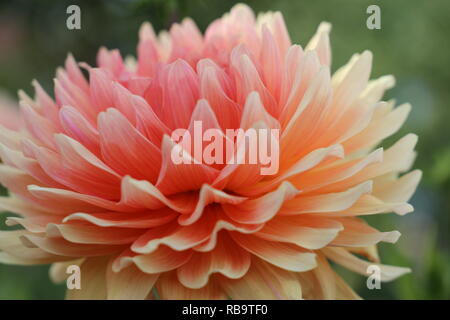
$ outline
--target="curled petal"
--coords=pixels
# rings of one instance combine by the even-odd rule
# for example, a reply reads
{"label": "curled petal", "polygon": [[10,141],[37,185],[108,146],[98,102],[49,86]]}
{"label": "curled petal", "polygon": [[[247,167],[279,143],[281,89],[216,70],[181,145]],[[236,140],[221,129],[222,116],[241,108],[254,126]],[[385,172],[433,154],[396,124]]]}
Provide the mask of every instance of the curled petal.
{"label": "curled petal", "polygon": [[101,150],[104,161],[116,171],[121,174],[128,174],[136,178],[144,178],[155,183],[161,163],[160,150],[135,129],[122,114],[115,109],[110,108],[105,112],[100,114],[98,120],[98,126]]}
{"label": "curled petal", "polygon": [[[217,175],[218,171],[206,165],[196,162],[192,157],[182,150],[181,146],[175,144],[168,136],[164,136],[162,144],[162,163],[161,168],[156,186],[163,194],[170,194],[197,189],[205,183],[211,183]],[[174,152],[178,153],[182,152],[183,156],[183,162],[180,164],[176,164],[172,161],[171,154]]]}
{"label": "curled petal", "polygon": [[326,256],[330,259],[343,266],[353,271],[363,275],[367,275],[367,268],[371,265],[375,265],[379,267],[381,272],[381,281],[390,281],[395,279],[407,273],[412,271],[408,268],[391,266],[387,265],[375,264],[374,263],[365,261],[353,255],[346,250],[342,248],[326,248],[322,250]]}
{"label": "curled petal", "polygon": [[57,238],[61,237],[70,242],[84,244],[94,244],[117,245],[130,243],[134,241],[143,231],[139,229],[110,229],[106,227],[99,228],[95,226],[74,225],[66,224],[54,224],[52,223],[47,225],[46,232],[47,237],[52,238]]}
{"label": "curled petal", "polygon": [[381,232],[367,225],[363,220],[356,218],[342,218],[336,220],[343,224],[344,230],[333,240],[332,245],[344,247],[368,247],[382,241],[384,242],[395,243],[398,239],[400,237],[400,233],[397,231],[385,232]]}
{"label": "curled petal", "polygon": [[264,239],[272,241],[277,241],[295,244],[304,248],[314,250],[324,247],[336,238],[339,232],[343,230],[342,224],[338,221],[322,217],[311,215],[300,215],[293,217],[286,217],[278,216],[266,223],[262,229],[258,231],[255,235]]}
{"label": "curled petal", "polygon": [[321,195],[304,196],[300,195],[294,199],[288,201],[284,204],[280,214],[285,215],[289,215],[305,213],[310,213],[340,211],[350,208],[362,195],[370,193],[372,189],[372,181],[367,181],[346,191],[338,193],[320,194]]}
{"label": "curled petal", "polygon": [[167,272],[162,275],[159,279],[156,285],[158,293],[162,299],[173,300],[212,300],[225,299],[227,298],[225,294],[217,282],[218,281],[210,281],[209,285],[199,289],[191,289],[186,287],[180,283],[175,272]]}
{"label": "curled petal", "polygon": [[114,253],[120,251],[123,247],[123,245],[104,245],[78,244],[72,243],[62,238],[49,238],[33,235],[24,235],[22,239],[26,242],[27,245],[32,247],[34,246],[54,255],[60,255],[68,257],[87,257],[102,256]]}
{"label": "curled petal", "polygon": [[241,246],[258,257],[274,265],[289,271],[300,272],[311,270],[316,267],[315,254],[300,248],[294,245],[284,243],[268,241],[259,239],[257,237],[250,235],[244,235],[237,233],[231,233],[232,238]]}
{"label": "curled petal", "polygon": [[247,224],[260,224],[266,222],[274,217],[278,213],[284,202],[292,198],[298,194],[298,190],[289,183],[287,182],[283,182],[278,189],[259,198],[248,200],[236,205],[228,204],[223,204],[223,208],[226,214],[236,222]]}
{"label": "curled petal", "polygon": [[245,275],[250,266],[250,254],[246,251],[238,246],[234,242],[226,233],[222,233],[219,237],[219,241],[217,245],[212,251],[204,253],[196,252],[187,263],[180,267],[177,271],[178,278],[183,285],[192,289],[196,289],[204,287],[208,282],[210,275],[214,273],[219,273],[231,279],[238,279]]}
{"label": "curled petal", "polygon": [[162,246],[149,254],[139,255],[127,250],[114,260],[112,266],[113,272],[119,272],[130,265],[134,264],[143,272],[149,274],[157,274],[175,269],[185,264],[192,257],[192,251],[187,250],[183,251],[176,251],[171,249],[166,246]]}
{"label": "curled petal", "polygon": [[[97,226],[102,227],[131,228],[139,229],[157,227],[165,224],[175,219],[176,215],[175,213],[164,209],[158,212],[153,212],[133,213],[131,216],[130,213],[109,212],[103,213],[73,213],[64,218],[63,222],[78,221],[85,221]],[[107,231],[113,233],[114,235],[114,231]]]}

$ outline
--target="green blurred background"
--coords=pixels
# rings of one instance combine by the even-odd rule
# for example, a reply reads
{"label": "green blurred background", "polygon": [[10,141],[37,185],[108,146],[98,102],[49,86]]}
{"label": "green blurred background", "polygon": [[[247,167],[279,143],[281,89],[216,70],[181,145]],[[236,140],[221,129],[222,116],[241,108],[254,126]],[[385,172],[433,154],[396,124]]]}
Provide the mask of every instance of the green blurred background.
{"label": "green blurred background", "polygon": [[[415,167],[424,170],[424,177],[412,201],[416,211],[404,217],[385,215],[370,218],[370,223],[383,230],[399,230],[403,235],[396,245],[382,244],[379,249],[383,263],[411,267],[414,272],[391,283],[382,283],[382,290],[367,290],[365,278],[342,270],[338,270],[365,299],[450,299],[450,266],[449,243],[450,207],[450,126],[447,122],[450,118],[450,71],[448,63],[450,52],[449,34],[450,30],[450,0],[421,1],[401,0],[316,0],[312,1],[290,0],[227,1],[223,0],[150,0],[84,1],[19,0],[15,1],[0,1],[0,86],[15,98],[18,88],[32,94],[30,80],[37,79],[50,93],[55,69],[63,63],[67,53],[72,52],[77,59],[94,65],[97,50],[101,45],[122,50],[123,56],[135,53],[138,28],[143,21],[151,21],[156,30],[166,29],[174,22],[186,16],[192,17],[203,31],[209,23],[227,11],[237,2],[246,2],[257,12],[277,9],[283,13],[293,42],[305,45],[321,21],[330,21],[333,26],[331,41],[333,53],[333,70],[345,63],[353,53],[369,49],[374,53],[373,77],[389,74],[395,75],[397,82],[396,87],[389,91],[386,98],[396,98],[398,103],[411,102],[413,110],[406,124],[400,132],[386,142],[386,146],[406,133],[413,132],[419,135],[418,154]],[[48,277],[48,267],[21,267],[0,265],[0,299],[59,299],[64,297],[64,286],[51,284]],[[81,8],[81,30],[66,30],[66,7],[71,4],[78,4]],[[366,26],[366,9],[372,3],[381,7],[381,30],[368,30]],[[0,217],[0,228],[4,228],[5,212]]]}

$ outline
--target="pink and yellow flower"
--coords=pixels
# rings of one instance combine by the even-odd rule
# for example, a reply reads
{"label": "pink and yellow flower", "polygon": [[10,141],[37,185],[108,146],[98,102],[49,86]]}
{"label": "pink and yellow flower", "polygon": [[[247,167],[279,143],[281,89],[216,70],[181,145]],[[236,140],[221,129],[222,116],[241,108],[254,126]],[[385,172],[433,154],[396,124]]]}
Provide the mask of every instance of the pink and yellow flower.
{"label": "pink and yellow flower", "polygon": [[[333,270],[329,260],[365,276],[368,265],[380,266],[382,280],[389,281],[405,273],[410,269],[380,264],[376,247],[379,242],[396,242],[400,234],[396,231],[378,231],[367,224],[360,216],[393,212],[402,215],[414,210],[408,202],[422,176],[419,170],[409,172],[415,157],[416,135],[408,134],[387,149],[377,148],[381,141],[399,129],[410,111],[408,103],[394,108],[394,101],[381,101],[384,91],[395,85],[392,75],[369,81],[373,54],[367,51],[355,55],[331,77],[330,24],[322,23],[306,48],[292,44],[280,13],[267,13],[256,17],[246,5],[237,5],[227,14],[212,23],[202,36],[192,20],[187,19],[156,36],[149,23],[142,24],[136,60],[124,62],[118,50],[99,49],[97,67],[80,64],[89,74],[88,81],[71,54],[56,75],[53,99],[34,81],[35,99],[20,93],[21,129],[0,126],[0,182],[9,189],[10,196],[0,198],[0,208],[20,215],[6,219],[8,225],[21,225],[24,229],[0,232],[0,262],[27,265],[52,263],[51,275],[54,280],[64,280],[67,265],[79,264],[82,272],[82,289],[68,291],[68,298],[101,299],[153,299],[155,290],[161,299],[340,299],[359,298]],[[169,136],[178,128],[191,129],[194,121],[202,121],[204,127],[217,129],[256,128],[280,129],[280,167],[277,175],[261,175],[259,164],[173,164],[169,153],[176,144]]]}

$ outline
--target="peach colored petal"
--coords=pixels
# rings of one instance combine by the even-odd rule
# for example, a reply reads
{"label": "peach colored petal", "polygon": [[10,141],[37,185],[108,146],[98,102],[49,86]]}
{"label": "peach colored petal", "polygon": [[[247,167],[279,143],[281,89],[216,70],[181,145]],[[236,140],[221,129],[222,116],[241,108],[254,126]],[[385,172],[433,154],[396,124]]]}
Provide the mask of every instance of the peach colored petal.
{"label": "peach colored petal", "polygon": [[386,202],[372,195],[364,195],[356,201],[352,207],[343,211],[321,213],[321,215],[332,217],[336,216],[337,217],[372,215],[372,214],[387,213],[394,212],[400,215],[404,215],[405,214],[413,211],[413,207],[409,204],[405,202]]}
{"label": "peach colored petal", "polygon": [[336,299],[339,300],[361,300],[362,298],[356,293],[353,290],[341,277],[336,274],[335,275],[335,280],[337,289],[336,290]]}
{"label": "peach colored petal", "polygon": [[370,265],[375,265],[379,267],[381,272],[381,281],[390,281],[395,279],[407,273],[412,271],[408,268],[391,266],[387,265],[376,264],[362,260],[353,255],[346,250],[342,248],[326,248],[322,250],[326,256],[330,259],[355,272],[359,273],[363,275],[367,275],[367,267]]}
{"label": "peach colored petal", "polygon": [[358,183],[358,180],[349,180],[359,172],[371,164],[382,162],[383,156],[383,150],[380,148],[361,158],[348,161],[344,161],[333,165],[322,168],[317,168],[316,170],[312,170],[301,175],[291,180],[296,187],[304,192],[321,190],[325,187],[331,185],[332,187],[337,183],[343,181],[350,181],[354,183]]}
{"label": "peach colored petal", "polygon": [[353,185],[373,178],[382,176],[389,173],[397,172],[403,172],[409,170],[415,158],[416,154],[414,148],[417,142],[417,136],[413,134],[408,134],[385,151],[383,153],[383,160],[370,163],[364,170],[360,170],[354,174],[338,181],[330,186],[321,187],[321,192],[327,192],[349,187]]}
{"label": "peach colored petal", "polygon": [[230,233],[233,239],[241,246],[258,257],[274,265],[289,271],[301,272],[316,268],[315,254],[300,248],[294,245],[277,242],[263,240],[251,235],[244,235],[235,232]]}
{"label": "peach colored petal", "polygon": [[[380,183],[375,184],[376,187],[374,191],[374,195],[375,195],[384,201],[390,201],[404,203],[408,201],[412,196],[422,176],[422,172],[419,170],[414,170],[404,175],[397,179],[393,179],[388,182]],[[399,214],[404,214],[404,212],[399,212]]]}
{"label": "peach colored petal", "polygon": [[49,238],[62,238],[72,243],[89,244],[118,245],[131,243],[144,232],[140,229],[132,229],[114,228],[114,229],[106,227],[100,229],[94,226],[49,223],[46,227],[46,236]]}
{"label": "peach colored petal", "polygon": [[[295,62],[289,61],[291,63],[285,67],[293,68],[294,74],[290,77],[293,77],[293,81],[290,92],[285,94],[286,101],[282,109],[280,116],[280,121],[284,129],[291,121],[294,114],[300,115],[304,108],[308,105],[311,98],[311,93],[306,95],[307,90],[311,92],[317,91],[318,83],[313,83],[313,79],[317,78],[321,72],[324,74],[319,76],[329,83],[329,74],[327,77],[327,68],[323,67],[321,69],[319,60],[316,51],[307,51],[303,56],[302,50],[294,50],[292,59]],[[323,86],[321,90],[325,92],[330,89],[329,86]],[[320,72],[319,70],[324,70]]]}
{"label": "peach colored petal", "polygon": [[123,245],[104,245],[78,244],[72,243],[61,238],[51,238],[33,235],[28,234],[22,237],[24,241],[26,241],[27,245],[34,246],[54,255],[60,255],[70,257],[79,257],[102,256],[114,253],[120,251],[123,247]]}
{"label": "peach colored petal", "polygon": [[362,195],[370,193],[372,190],[372,181],[367,181],[358,185],[343,192],[314,195],[308,196],[309,195],[303,196],[301,194],[295,198],[286,202],[281,209],[280,214],[283,215],[292,215],[306,213],[320,213],[346,210],[351,207]]}
{"label": "peach colored petal", "polygon": [[217,236],[221,230],[234,231],[244,234],[251,234],[256,232],[262,228],[265,224],[244,224],[238,223],[234,221],[226,215],[222,208],[209,206],[205,208],[205,214],[215,214],[217,219],[213,228],[208,238],[200,244],[192,248],[196,251],[203,252],[211,251],[217,244]]}
{"label": "peach colored petal", "polygon": [[51,210],[57,210],[62,211],[62,214],[72,213],[73,211],[94,212],[104,211],[105,209],[113,211],[130,212],[136,211],[136,209],[129,206],[102,198],[68,190],[55,188],[46,188],[31,184],[28,185],[28,190],[35,198],[40,200]]}
{"label": "peach colored petal", "polygon": [[159,275],[149,274],[143,273],[136,267],[132,265],[119,272],[114,272],[109,264],[106,273],[107,300],[143,300],[148,296],[158,278]]}
{"label": "peach colored petal", "polygon": [[274,37],[272,33],[265,24],[262,28],[262,39],[260,59],[262,67],[262,73],[265,85],[270,92],[273,97],[278,101],[280,97],[280,92],[281,74],[280,69],[282,65],[281,53],[278,47]]}
{"label": "peach colored petal", "polygon": [[126,251],[116,258],[112,266],[113,269],[116,273],[129,265],[134,264],[143,272],[150,274],[156,274],[169,271],[178,268],[188,262],[192,255],[192,251],[175,251],[166,246],[160,246],[159,248],[148,254],[142,255],[136,255],[130,251]]}
{"label": "peach colored petal", "polygon": [[322,292],[322,299],[327,300],[336,299],[336,284],[335,279],[336,275],[329,264],[326,258],[321,254],[317,258],[318,267],[312,271],[313,272]]}
{"label": "peach colored petal", "polygon": [[138,229],[155,227],[163,225],[175,219],[176,214],[168,209],[164,209],[159,212],[153,212],[132,213],[132,215],[129,213],[109,212],[101,213],[74,213],[65,217],[63,221],[65,223],[72,221],[85,221],[97,226],[102,227],[132,228]]}
{"label": "peach colored petal", "polygon": [[37,216],[24,218],[14,217],[7,217],[5,223],[8,226],[12,226],[21,225],[27,230],[34,233],[41,233],[46,232],[46,228],[47,224],[52,223],[61,223],[63,218],[57,215],[39,215]]}
{"label": "peach colored petal", "polygon": [[367,85],[371,71],[372,59],[372,53],[369,51],[365,51],[360,55],[355,55],[342,73],[338,73],[339,71],[333,76],[332,82],[334,90],[333,93],[333,105],[336,106],[336,111],[329,115],[330,117],[342,114],[347,106],[362,92]]}
{"label": "peach colored petal", "polygon": [[274,129],[279,129],[280,126],[277,120],[273,117],[266,111],[265,106],[262,102],[260,95],[257,91],[251,91],[247,96],[243,110],[240,124],[240,128],[246,130],[254,126],[258,122],[264,122],[269,128]]}
{"label": "peach colored petal", "polygon": [[40,206],[36,203],[28,202],[15,195],[11,195],[7,197],[0,197],[0,209],[4,211],[13,212],[17,213],[24,217],[35,217],[43,215],[44,216],[54,214],[59,216],[62,212],[56,212],[48,209],[43,206]]}
{"label": "peach colored petal", "polygon": [[318,28],[315,35],[311,39],[306,47],[306,50],[315,50],[317,53],[321,64],[326,65],[331,65],[331,51],[330,46],[329,33],[331,29],[331,25],[325,22],[321,22]]}
{"label": "peach colored petal", "polygon": [[207,285],[210,276],[214,273],[219,273],[231,279],[238,279],[245,275],[250,266],[250,254],[246,251],[234,243],[234,242],[226,233],[222,233],[219,237],[219,240],[217,245],[212,251],[204,253],[194,253],[188,262],[177,269],[178,278],[183,285],[192,289],[198,289]]}
{"label": "peach colored petal", "polygon": [[260,224],[266,222],[274,217],[278,213],[284,202],[292,198],[298,194],[298,190],[288,182],[283,182],[275,191],[268,193],[260,198],[250,199],[234,205],[225,203],[222,206],[226,214],[232,219],[237,222],[247,224]]}
{"label": "peach colored petal", "polygon": [[67,273],[68,267],[74,265],[79,267],[84,260],[82,257],[81,259],[64,261],[65,262],[59,262],[53,263],[50,267],[49,274],[50,278],[54,283],[59,284],[65,282],[70,275],[70,274]]}
{"label": "peach colored petal", "polygon": [[293,273],[287,271],[276,267],[253,257],[251,267],[244,277],[234,280],[232,279],[220,278],[220,284],[228,295],[234,300],[245,300],[250,299],[255,300],[278,299],[276,300],[295,299],[302,299],[302,289],[300,283]]}
{"label": "peach colored petal", "polygon": [[[321,67],[313,78],[309,87],[305,88],[305,93],[298,105],[293,111],[291,117],[287,123],[281,137],[281,144],[280,148],[282,153],[282,163],[289,160],[285,159],[295,159],[307,150],[309,139],[317,130],[324,116],[328,111],[331,93],[329,69],[326,67]],[[301,144],[296,138],[300,134],[303,138]]]}
{"label": "peach colored petal", "polygon": [[[241,141],[237,143],[236,149],[232,159],[234,159],[224,166],[214,181],[212,185],[217,188],[224,188],[229,189],[241,194],[245,192],[246,186],[255,184],[262,180],[265,176],[261,174],[265,166],[259,162],[255,163],[249,163],[245,160],[251,157],[252,150],[250,148],[252,144],[246,143],[244,138]],[[274,146],[278,149],[278,136],[272,132],[270,126],[264,122],[260,121],[251,126],[255,131],[262,130],[268,133],[266,136],[260,136],[259,146],[263,143],[267,145],[266,150],[270,150],[268,146]]]}
{"label": "peach colored petal", "polygon": [[280,100],[279,102],[282,107],[280,119],[286,120],[284,117],[284,112],[286,112],[287,104],[288,100],[294,92],[298,95],[300,93],[293,90],[294,84],[299,85],[299,75],[298,68],[300,64],[301,66],[303,55],[304,55],[302,47],[298,45],[291,45],[285,55],[283,63],[282,70],[280,94]]}
{"label": "peach colored petal", "polygon": [[216,223],[216,218],[214,214],[204,215],[204,217],[196,222],[187,226],[181,226],[177,223],[173,222],[166,225],[150,229],[135,241],[131,247],[134,252],[144,254],[150,253],[157,249],[161,244],[166,245],[175,250],[180,251],[192,248],[208,239]]}
{"label": "peach colored petal", "polygon": [[333,145],[329,147],[317,149],[303,157],[297,162],[290,167],[283,173],[270,180],[262,181],[242,191],[243,194],[250,195],[260,194],[271,190],[278,184],[283,181],[309,170],[318,165],[323,161],[327,159],[340,158],[344,158],[344,152],[342,146],[338,145]]}
{"label": "peach colored petal", "polygon": [[70,260],[70,258],[53,254],[38,248],[30,248],[24,245],[20,238],[29,233],[23,230],[18,230],[16,231],[0,231],[0,262],[8,264],[30,265],[37,264],[46,264],[58,261]]}
{"label": "peach colored petal", "polygon": [[80,266],[81,278],[81,290],[68,290],[66,295],[66,299],[71,300],[103,300],[107,298],[106,276],[106,272],[108,264],[108,257],[92,257],[86,259],[82,262]]}
{"label": "peach colored petal", "polygon": [[367,127],[367,128],[358,134],[351,138],[345,143],[346,149],[355,150],[358,148],[370,147],[379,143],[383,139],[393,134],[398,131],[405,121],[410,111],[411,107],[409,104],[403,104],[379,119],[373,120]]}
{"label": "peach colored petal", "polygon": [[316,250],[324,247],[330,243],[338,234],[343,228],[342,224],[338,221],[314,215],[301,215],[293,217],[288,217],[278,216],[266,223],[262,229],[258,231],[255,235],[264,239],[272,241],[277,241],[295,244],[306,249]]}
{"label": "peach colored petal", "polygon": [[386,90],[392,88],[395,84],[395,78],[391,75],[386,75],[378,78],[374,80],[370,80],[367,86],[361,95],[367,103],[375,103],[380,100],[381,100]]}
{"label": "peach colored petal", "polygon": [[0,163],[0,183],[7,188],[12,192],[17,195],[24,197],[28,197],[30,196],[27,190],[27,186],[31,184],[38,183],[38,181],[24,172],[18,169]]}
{"label": "peach colored petal", "polygon": [[343,247],[367,247],[382,241],[384,242],[395,243],[398,239],[400,237],[400,233],[397,231],[385,232],[381,232],[367,225],[363,220],[356,218],[338,218],[337,221],[343,224],[344,230],[332,241],[331,245]]}
{"label": "peach colored petal", "polygon": [[162,275],[157,282],[156,286],[158,293],[162,299],[173,300],[208,300],[225,299],[227,298],[225,294],[221,289],[216,281],[211,281],[209,285],[203,288],[199,289],[190,289],[182,285],[177,278],[175,272],[170,272]]}

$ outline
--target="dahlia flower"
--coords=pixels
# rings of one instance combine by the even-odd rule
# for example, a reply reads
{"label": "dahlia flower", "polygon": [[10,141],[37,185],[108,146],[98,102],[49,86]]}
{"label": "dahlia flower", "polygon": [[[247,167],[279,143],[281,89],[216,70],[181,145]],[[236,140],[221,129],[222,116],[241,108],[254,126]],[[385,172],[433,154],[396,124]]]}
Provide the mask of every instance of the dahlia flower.
{"label": "dahlia flower", "polygon": [[[399,231],[379,231],[367,224],[361,216],[393,212],[403,215],[414,210],[408,202],[422,176],[419,170],[408,172],[415,157],[416,135],[408,134],[386,149],[378,147],[381,141],[399,129],[410,111],[408,103],[394,108],[394,101],[381,101],[384,92],[395,84],[392,75],[369,81],[373,55],[368,51],[353,56],[347,64],[330,76],[331,57],[329,39],[330,24],[322,23],[305,49],[291,42],[281,14],[271,12],[255,17],[251,9],[241,4],[211,24],[203,36],[192,20],[186,19],[156,36],[150,24],[145,22],[140,31],[136,57],[123,60],[118,50],[99,49],[97,67],[77,63],[70,54],[63,68],[58,69],[54,85],[54,99],[34,80],[35,99],[20,92],[21,128],[0,127],[0,181],[9,191],[9,196],[0,198],[0,209],[18,214],[6,220],[8,226],[19,225],[23,228],[0,232],[0,259],[2,263],[23,265],[52,264],[50,275],[56,282],[65,280],[67,265],[78,265],[81,270],[81,290],[68,290],[67,297],[73,299],[350,299],[359,297],[333,269],[332,261],[364,276],[369,265],[379,265],[382,281],[388,281],[410,271],[406,268],[380,264],[376,246],[380,242],[397,242]],[[169,153],[180,144],[171,138],[171,132],[180,128],[190,130],[194,121],[202,121],[204,127],[220,129],[261,127],[279,130],[279,171],[272,175],[260,175],[260,164],[207,164],[200,162],[174,164]],[[185,157],[191,157],[190,150],[182,146]]]}

